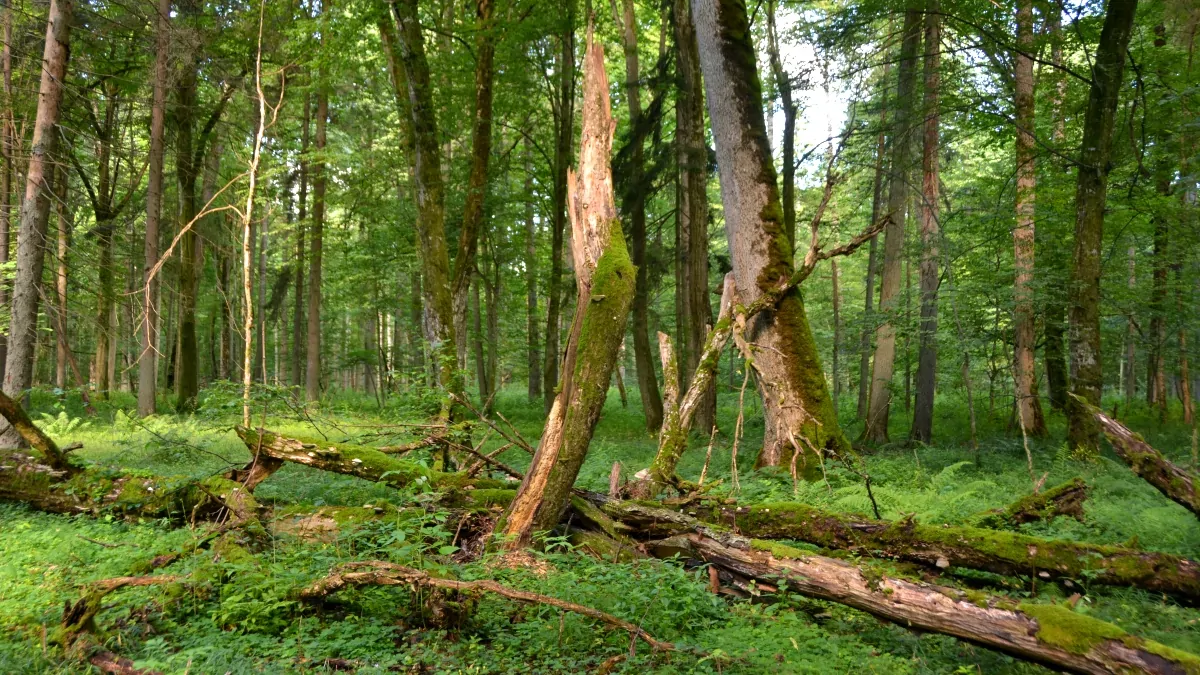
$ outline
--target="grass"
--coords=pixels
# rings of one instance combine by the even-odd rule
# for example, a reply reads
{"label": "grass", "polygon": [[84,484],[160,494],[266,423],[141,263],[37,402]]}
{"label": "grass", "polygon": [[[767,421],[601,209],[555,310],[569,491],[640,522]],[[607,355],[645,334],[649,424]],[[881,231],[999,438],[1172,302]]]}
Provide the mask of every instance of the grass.
{"label": "grass", "polygon": [[[106,643],[141,666],[171,673],[269,673],[324,672],[343,659],[363,672],[512,673],[590,672],[629,649],[629,638],[567,613],[485,597],[467,624],[451,629],[430,628],[422,597],[400,587],[351,591],[320,611],[296,603],[295,592],[340,561],[382,559],[472,578],[486,577],[601,609],[643,625],[650,633],[684,647],[678,656],[650,658],[645,649],[613,666],[616,672],[693,673],[1033,673],[1045,670],[942,636],[916,634],[834,604],[790,596],[773,603],[730,602],[707,593],[704,572],[669,561],[602,562],[576,552],[565,541],[550,539],[543,554],[546,575],[492,567],[490,559],[451,568],[455,524],[436,512],[423,520],[389,518],[346,529],[324,542],[281,536],[263,554],[247,559],[194,549],[194,531],[158,523],[47,515],[6,503],[0,511],[0,673],[89,673],[81,660],[42,638],[58,623],[64,601],[75,600],[85,582],[130,573],[138,563],[166,550],[186,553],[170,570],[202,581],[191,585],[126,589],[114,594],[98,620]],[[923,522],[959,523],[978,511],[1005,505],[1031,490],[1023,442],[1006,431],[1003,416],[981,414],[979,452],[966,446],[966,410],[952,396],[939,401],[935,447],[886,446],[864,458],[885,518],[913,513]],[[138,421],[126,416],[134,401],[118,395],[89,420],[71,401],[36,391],[32,408],[44,427],[61,442],[83,442],[79,455],[87,462],[199,477],[244,461],[248,454],[231,430],[239,411],[233,390],[208,390],[201,411],[187,418],[164,416]],[[1083,524],[1067,518],[1025,527],[1032,534],[1105,543],[1124,543],[1195,557],[1200,547],[1200,522],[1132,474],[1110,454],[1090,463],[1074,461],[1061,448],[1061,418],[1053,415],[1050,439],[1030,442],[1035,471],[1051,485],[1080,475],[1092,488]],[[255,421],[281,431],[383,444],[411,438],[421,430],[398,426],[422,420],[431,402],[422,392],[383,405],[352,395],[333,396],[310,420],[298,420],[278,391],[261,391]],[[1200,611],[1142,591],[1092,587],[1080,578],[1086,596],[1077,609],[1178,649],[1200,653]],[[750,407],[742,450],[739,500],[798,499],[817,506],[867,514],[871,508],[859,479],[831,464],[826,481],[795,484],[786,473],[748,471],[762,428],[761,412]],[[644,427],[635,397],[626,409],[610,397],[579,481],[586,488],[605,489],[613,462],[620,462],[627,476],[648,465],[657,445]],[[289,465],[258,488],[260,498],[282,504],[348,505],[419,500],[421,496]],[[1158,425],[1148,411],[1136,408],[1124,415],[1151,443],[1181,463],[1191,463],[1190,430],[1178,425]],[[537,439],[543,417],[540,402],[529,403],[519,391],[505,390],[496,406],[529,439]],[[1068,589],[1027,579],[1010,581],[1006,591],[1019,599],[1062,600]],[[729,491],[731,438],[718,434],[709,471]],[[695,438],[679,469],[693,479],[700,472],[707,438]],[[737,392],[721,395],[718,420],[732,430]],[[899,406],[893,417],[893,438],[904,438],[906,419]],[[529,463],[523,451],[509,450],[502,460],[518,468]],[[483,445],[495,449],[501,441],[491,434]],[[852,436],[852,410],[842,418]]]}

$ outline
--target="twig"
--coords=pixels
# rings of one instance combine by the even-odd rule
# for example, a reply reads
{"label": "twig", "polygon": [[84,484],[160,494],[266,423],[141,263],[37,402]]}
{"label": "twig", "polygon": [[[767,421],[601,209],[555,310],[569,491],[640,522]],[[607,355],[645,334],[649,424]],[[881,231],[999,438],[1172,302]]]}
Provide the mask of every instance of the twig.
{"label": "twig", "polygon": [[712,429],[704,463],[697,485],[698,487],[702,487],[710,464],[715,437],[717,429],[715,423],[712,428]]}

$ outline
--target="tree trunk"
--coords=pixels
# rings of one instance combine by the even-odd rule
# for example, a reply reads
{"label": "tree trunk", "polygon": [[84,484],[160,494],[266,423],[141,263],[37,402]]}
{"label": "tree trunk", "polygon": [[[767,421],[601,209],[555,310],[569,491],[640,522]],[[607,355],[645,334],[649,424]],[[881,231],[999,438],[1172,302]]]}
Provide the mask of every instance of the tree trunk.
{"label": "tree trunk", "polygon": [[1165,496],[1200,517],[1200,494],[1197,490],[1198,477],[1193,473],[1171,462],[1137,435],[1095,406],[1083,406],[1088,414],[1092,415],[1112,446],[1114,451],[1133,471],[1157,489]]}
{"label": "tree trunk", "polygon": [[[709,295],[708,224],[708,150],[705,138],[704,109],[704,92],[696,33],[688,0],[673,0],[677,79],[676,108],[676,157],[679,183],[677,212],[679,235],[680,284],[676,291],[681,297],[681,313],[684,317],[682,340],[685,350],[684,385],[690,388],[691,380],[699,366],[706,332],[713,319]],[[703,431],[715,425],[716,391],[715,380],[703,394],[696,408],[696,427]]]}
{"label": "tree trunk", "polygon": [[610,156],[615,123],[611,114],[602,48],[589,33],[584,72],[583,121],[578,175],[571,173],[569,200],[572,228],[572,250],[578,290],[575,314],[568,339],[561,384],[533,460],[506,515],[502,531],[509,539],[509,550],[527,546],[534,532],[550,529],[558,523],[584,459],[606,398],[635,291],[636,274],[627,252],[614,201]]}
{"label": "tree trunk", "polygon": [[497,259],[501,247],[493,245],[491,249],[491,281],[486,283],[484,301],[486,312],[486,334],[487,360],[485,374],[488,381],[489,397],[485,402],[484,413],[490,415],[495,405],[495,395],[504,383],[499,373],[499,356],[501,348],[501,340],[499,320],[499,307],[502,288],[501,260]]}
{"label": "tree trunk", "polygon": [[305,234],[307,218],[308,165],[309,136],[311,112],[311,93],[305,94],[302,118],[301,145],[299,164],[298,213],[296,224],[296,249],[292,324],[291,377],[290,384],[298,393],[301,387],[307,385],[303,375],[307,353],[306,342],[305,304],[307,299],[305,295],[305,278],[309,272],[306,266]]}
{"label": "tree trunk", "polygon": [[157,4],[155,55],[151,117],[148,180],[146,203],[146,221],[143,250],[144,262],[144,286],[142,295],[140,345],[138,373],[138,414],[144,416],[156,414],[159,316],[159,279],[151,276],[151,270],[158,260],[160,228],[163,194],[165,143],[165,123],[170,34],[170,0],[159,0]]}
{"label": "tree trunk", "polygon": [[[1124,390],[1124,402],[1127,409],[1131,406],[1136,393],[1137,386],[1136,371],[1136,339],[1137,333],[1135,317],[1131,306],[1125,318],[1124,352],[1120,375]],[[1133,244],[1128,249],[1128,265],[1127,286],[1130,290],[1131,295],[1136,286],[1136,248]]]}
{"label": "tree trunk", "polygon": [[[16,148],[13,87],[12,79],[13,12],[10,0],[0,0],[0,9],[4,43],[0,47],[0,67],[3,77],[3,104],[0,108],[0,153],[3,164],[0,168],[0,265],[9,262],[10,240],[13,205],[12,200]],[[8,329],[0,332],[0,382],[4,377],[8,338]],[[9,293],[8,284],[0,280],[0,307],[7,306]]]}
{"label": "tree trunk", "polygon": [[[1066,409],[1068,383],[1067,365],[1064,345],[1066,314],[1065,294],[1061,288],[1048,288],[1044,319],[1044,359],[1051,410],[1062,412]],[[1053,123],[1052,138],[1055,148],[1063,149],[1065,142],[1065,115],[1063,109],[1066,93],[1066,76],[1059,68],[1064,65],[1062,30],[1062,5],[1051,6],[1046,20],[1051,37],[1051,57],[1054,68],[1050,69],[1054,91],[1052,95],[1052,115]],[[1056,243],[1047,250],[1054,264],[1048,266],[1043,264],[1042,269],[1053,271],[1056,282],[1044,286],[1056,286],[1062,283],[1065,264],[1061,246]],[[1055,163],[1061,171],[1064,162],[1059,161]]]}
{"label": "tree trunk", "polygon": [[[402,93],[403,100],[398,99],[406,144],[412,149],[410,163],[413,169],[423,276],[425,338],[431,344],[433,364],[438,374],[437,383],[447,395],[462,395],[463,385],[459,370],[454,328],[453,290],[444,224],[445,209],[440,147],[428,64],[425,54],[422,30],[418,21],[416,0],[399,0],[391,4],[398,33],[398,68],[394,70],[398,93]],[[448,398],[443,406],[442,418],[450,419],[452,410]]]}
{"label": "tree trunk", "polygon": [[625,66],[625,81],[623,87],[629,111],[629,158],[624,175],[620,175],[621,205],[622,215],[629,221],[632,262],[637,269],[636,294],[633,304],[632,327],[635,360],[645,422],[649,431],[656,432],[663,423],[663,404],[659,390],[649,336],[648,308],[649,304],[650,274],[646,256],[647,237],[645,200],[647,188],[644,184],[644,135],[640,95],[640,71],[638,57],[638,25],[634,0],[622,0],[623,16],[619,14],[615,0],[612,6],[614,22],[621,31]]}
{"label": "tree trunk", "polygon": [[[1099,404],[1103,381],[1099,310],[1102,234],[1115,114],[1123,79],[1125,56],[1137,7],[1137,0],[1109,0],[1104,24],[1094,59],[1091,88],[1084,122],[1083,139],[1077,176],[1075,242],[1069,289],[1071,392],[1089,404]],[[1088,456],[1099,452],[1099,430],[1096,422],[1075,397],[1067,400],[1068,446]]]}
{"label": "tree trunk", "polygon": [[318,72],[319,88],[317,95],[314,147],[318,157],[312,165],[313,197],[312,217],[310,225],[308,261],[309,265],[306,318],[307,327],[306,334],[305,401],[316,402],[320,400],[322,367],[321,348],[322,265],[323,231],[325,212],[326,183],[324,153],[326,146],[326,132],[329,96],[326,90],[325,74],[323,68]]}
{"label": "tree trunk", "polygon": [[[1149,304],[1147,309],[1150,316],[1147,373],[1147,402],[1158,410],[1160,420],[1165,422],[1167,414],[1167,395],[1165,357],[1167,334],[1166,307],[1168,274],[1169,238],[1168,221],[1164,214],[1155,214],[1153,218],[1153,239],[1152,284]],[[1171,193],[1171,177],[1165,166],[1160,168],[1160,174],[1156,182],[1156,192],[1165,199]]]}
{"label": "tree trunk", "polygon": [[[10,397],[21,398],[32,384],[39,300],[39,288],[43,270],[53,176],[51,158],[56,150],[57,126],[69,51],[69,34],[73,8],[71,0],[51,0],[48,15],[37,110],[32,143],[26,173],[25,197],[21,207],[17,243],[16,273],[11,306],[10,335],[2,391]],[[0,433],[0,447],[10,448],[18,447],[24,442],[19,431],[9,424],[3,424]]]}
{"label": "tree trunk", "polygon": [[[1188,324],[1185,320],[1178,323],[1177,336],[1179,352],[1178,361],[1178,373],[1184,425],[1194,425],[1194,406],[1192,394],[1192,386],[1189,366],[1188,343],[1187,335],[1188,331]],[[1180,317],[1186,316],[1183,295],[1183,290],[1184,281],[1182,271],[1182,265],[1175,266],[1176,284],[1175,294],[1176,298],[1176,309]]]}
{"label": "tree trunk", "polygon": [[557,100],[550,101],[554,116],[556,145],[554,155],[551,226],[552,230],[551,263],[548,283],[546,328],[544,350],[543,385],[544,407],[548,414],[553,405],[558,387],[559,328],[562,294],[563,238],[566,225],[567,191],[567,174],[570,168],[573,140],[575,84],[575,44],[576,0],[568,0],[565,10],[561,36],[561,51],[557,61],[558,77]]}
{"label": "tree trunk", "polygon": [[912,115],[916,73],[916,61],[921,39],[921,9],[912,1],[906,10],[902,33],[903,39],[898,70],[896,109],[892,140],[884,248],[879,309],[885,320],[877,327],[870,394],[863,440],[875,443],[887,443],[888,427],[896,349],[895,313],[899,297],[905,232],[905,209],[908,199],[907,174],[911,160]]}
{"label": "tree trunk", "polygon": [[[787,240],[761,105],[761,90],[749,35],[745,3],[736,0],[718,3],[713,0],[693,0],[692,7],[717,155],[731,261],[740,300],[750,304],[786,284],[793,275],[792,252]],[[851,451],[836,418],[799,289],[793,286],[783,293],[776,305],[750,319],[743,337],[753,351],[750,357],[764,395],[766,438],[757,464],[768,466],[790,465],[802,456],[801,473],[819,476],[819,452],[848,458]]]}
{"label": "tree trunk", "polygon": [[[877,262],[877,235],[870,240],[865,285],[865,306],[863,318],[863,328],[860,340],[860,356],[858,386],[857,417],[861,420],[866,420],[870,389],[871,355],[871,334],[874,317],[874,296]],[[881,79],[883,90],[881,94],[880,117],[880,128],[876,143],[876,159],[873,186],[873,194],[871,222],[878,223],[881,216],[886,147],[887,107],[886,83],[890,74],[890,63],[885,62]]]}
{"label": "tree trunk", "polygon": [[524,186],[525,212],[525,255],[524,260],[526,291],[526,308],[527,366],[528,370],[527,385],[527,395],[531,401],[541,398],[541,362],[538,350],[539,344],[537,332],[538,328],[538,301],[537,286],[538,282],[537,251],[537,225],[534,214],[532,147],[531,141],[526,137],[523,148],[525,175]]}
{"label": "tree trunk", "polygon": [[[55,207],[57,226],[57,263],[55,277],[55,287],[57,322],[54,330],[60,334],[56,345],[56,367],[55,386],[62,391],[67,388],[67,371],[71,356],[67,332],[68,320],[68,257],[70,249],[72,224],[66,210],[68,178],[65,169],[60,169],[55,186]],[[82,382],[82,387],[85,391],[88,383]]]}
{"label": "tree trunk", "polygon": [[831,368],[831,377],[833,384],[833,405],[835,416],[840,410],[840,401],[842,393],[842,382],[840,360],[840,354],[842,342],[842,326],[839,269],[836,259],[832,259],[830,263],[833,324],[834,331],[833,342],[831,350],[832,359]]}
{"label": "tree trunk", "polygon": [[769,61],[781,101],[784,118],[784,125],[782,141],[782,193],[783,221],[787,237],[794,255],[796,241],[795,220],[795,126],[798,109],[793,100],[792,84],[789,74],[783,69],[775,23],[775,0],[768,0],[767,13],[767,25]]}
{"label": "tree trunk", "polygon": [[1046,427],[1036,387],[1035,362],[1034,272],[1035,268],[1035,197],[1036,193],[1035,104],[1033,54],[1036,50],[1033,37],[1033,0],[1020,0],[1017,7],[1017,48],[1014,52],[1015,70],[1016,164],[1016,226],[1013,233],[1015,270],[1014,285],[1014,372],[1018,417],[1023,433],[1036,437],[1046,435]]}
{"label": "tree trunk", "polygon": [[[495,42],[493,32],[493,0],[476,0],[477,19],[475,85],[475,106],[472,127],[471,159],[462,224],[454,265],[452,301],[455,340],[459,350],[457,354],[459,368],[465,368],[466,327],[468,297],[476,275],[476,261],[480,232],[484,225],[485,202],[488,191],[488,173],[492,142],[492,121]],[[430,124],[437,124],[432,107],[429,112]]]}
{"label": "tree trunk", "polygon": [[924,121],[922,167],[922,199],[920,232],[922,249],[919,272],[920,306],[919,348],[915,408],[911,438],[926,444],[931,443],[936,385],[938,291],[940,280],[938,268],[939,246],[939,111],[941,18],[938,0],[927,0],[927,10],[925,14],[924,97]]}
{"label": "tree trunk", "polygon": [[474,358],[476,381],[481,404],[485,404],[491,398],[490,382],[488,376],[484,341],[480,286],[484,282],[476,275],[476,281],[472,284],[470,300],[470,313],[473,325],[469,336]]}

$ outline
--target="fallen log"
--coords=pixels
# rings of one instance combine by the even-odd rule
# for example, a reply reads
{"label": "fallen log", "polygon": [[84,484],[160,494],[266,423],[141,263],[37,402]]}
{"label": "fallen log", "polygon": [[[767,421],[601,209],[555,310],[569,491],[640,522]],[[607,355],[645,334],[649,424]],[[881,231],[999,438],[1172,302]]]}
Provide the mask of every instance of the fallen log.
{"label": "fallen log", "polygon": [[[725,506],[689,509],[700,521],[720,524],[746,536],[763,539],[783,539],[801,541],[829,549],[845,550],[873,556],[880,555],[942,569],[957,567],[980,570],[1008,576],[1034,576],[1045,579],[1087,579],[1092,583],[1137,587],[1193,600],[1200,599],[1200,565],[1190,560],[1170,554],[1132,550],[1123,547],[1046,539],[1018,533],[967,527],[921,525],[910,518],[900,521],[884,521],[825,511],[797,503],[769,503],[745,507]],[[695,531],[694,520],[674,511],[633,502],[621,502],[596,495],[591,497],[609,517],[624,524],[642,537],[667,536]]]}
{"label": "fallen log", "polygon": [[75,469],[69,462],[66,455],[49,436],[36,426],[21,405],[2,391],[0,391],[0,414],[19,434],[26,443],[43,455],[45,464],[57,471],[71,472]]}
{"label": "fallen log", "polygon": [[618,629],[624,630],[644,641],[657,651],[674,651],[675,647],[670,643],[655,639],[638,625],[592,608],[565,601],[554,597],[507,587],[491,580],[464,581],[434,577],[423,571],[383,561],[362,561],[342,564],[334,568],[329,575],[302,590],[299,596],[306,601],[319,600],[348,586],[375,585],[400,585],[443,589],[467,593],[490,592],[509,599],[528,604],[544,604],[592,618]]}
{"label": "fallen log", "polygon": [[1089,406],[1090,412],[1097,421],[1115,452],[1131,469],[1134,473],[1149,483],[1169,499],[1189,510],[1195,515],[1200,516],[1200,496],[1196,489],[1197,475],[1169,461],[1157,450],[1151,446],[1139,435],[1097,408]]}
{"label": "fallen log", "polygon": [[253,430],[239,427],[235,430],[255,458],[241,471],[252,477],[247,485],[257,485],[285,462],[296,463],[322,470],[353,476],[399,488],[423,486],[446,493],[442,502],[449,506],[489,506],[495,504],[506,505],[512,499],[513,489],[505,482],[487,478],[470,476],[465,473],[448,473],[429,469],[419,464],[394,457],[370,447],[279,435],[264,429]]}
{"label": "fallen log", "polygon": [[972,526],[993,529],[1005,529],[1014,528],[1027,523],[1052,519],[1059,516],[1068,516],[1083,522],[1083,503],[1088,495],[1088,486],[1082,479],[1076,478],[1070,481],[1041,492],[1024,497],[1002,509],[995,509],[982,512],[968,518],[967,523]]}
{"label": "fallen log", "polygon": [[753,541],[731,534],[713,536],[693,533],[661,542],[660,547],[671,552],[684,551],[724,571],[771,587],[786,584],[788,590],[852,607],[906,627],[945,634],[1025,659],[1072,672],[1094,674],[1133,672],[1171,674],[1200,672],[1200,658],[1189,653],[1131,635],[1119,627],[1084,615],[1062,606],[1015,602],[1009,599],[865,572],[862,568],[840,560],[813,555],[771,542]]}

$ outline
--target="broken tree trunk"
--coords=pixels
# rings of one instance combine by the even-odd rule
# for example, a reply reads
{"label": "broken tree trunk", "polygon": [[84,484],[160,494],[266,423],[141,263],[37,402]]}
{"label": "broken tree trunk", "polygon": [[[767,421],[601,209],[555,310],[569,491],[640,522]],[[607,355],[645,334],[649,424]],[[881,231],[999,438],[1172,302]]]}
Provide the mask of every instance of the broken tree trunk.
{"label": "broken tree trunk", "polygon": [[1068,482],[1038,493],[1026,496],[1004,508],[985,511],[970,517],[967,522],[973,526],[994,529],[1004,529],[1013,528],[1026,523],[1044,520],[1048,521],[1059,516],[1068,516],[1083,521],[1083,503],[1088,495],[1088,486],[1082,479],[1076,478]]}
{"label": "broken tree trunk", "polygon": [[[703,521],[718,523],[750,538],[798,540],[825,548],[889,557],[941,569],[959,567],[1018,577],[1032,575],[1045,579],[1084,579],[1106,585],[1132,586],[1191,599],[1200,598],[1200,565],[1179,556],[1106,545],[1046,539],[1027,535],[979,528],[922,525],[912,520],[894,521],[873,520],[852,515],[827,512],[797,503],[767,503],[748,507],[696,508],[687,511]],[[675,512],[638,503],[609,500],[600,504],[603,512],[642,537],[663,537],[695,531],[695,520]]]}
{"label": "broken tree trunk", "polygon": [[610,166],[611,145],[615,126],[611,113],[602,47],[589,34],[584,73],[583,120],[578,174],[569,175],[568,203],[572,229],[572,246],[578,289],[576,309],[567,345],[559,391],[552,406],[537,451],[505,518],[503,529],[512,550],[527,545],[534,531],[548,530],[557,524],[584,458],[605,401],[634,292],[636,272],[628,256],[622,231],[617,220]]}
{"label": "broken tree trunk", "polygon": [[719,537],[692,534],[663,542],[666,551],[684,550],[726,573],[757,582],[758,588],[774,588],[784,581],[789,591],[850,606],[904,626],[948,635],[1063,670],[1093,674],[1120,672],[1173,673],[1195,672],[1200,666],[1200,657],[1134,636],[1117,626],[1083,615],[1063,606],[1015,602],[1009,599],[865,572],[861,567],[839,560],[813,555],[771,542],[758,542],[727,534]]}
{"label": "broken tree trunk", "polygon": [[37,427],[20,404],[4,392],[0,390],[0,414],[28,445],[41,453],[47,465],[56,471],[69,472],[73,469],[68,461],[66,453],[61,450],[54,441]]}
{"label": "broken tree trunk", "polygon": [[1075,396],[1075,404],[1082,406],[1087,406],[1116,453],[1135,473],[1153,486],[1168,498],[1186,508],[1195,515],[1200,516],[1200,496],[1196,489],[1197,475],[1169,461],[1158,451],[1145,442],[1143,438],[1097,408],[1086,404],[1081,398]]}

